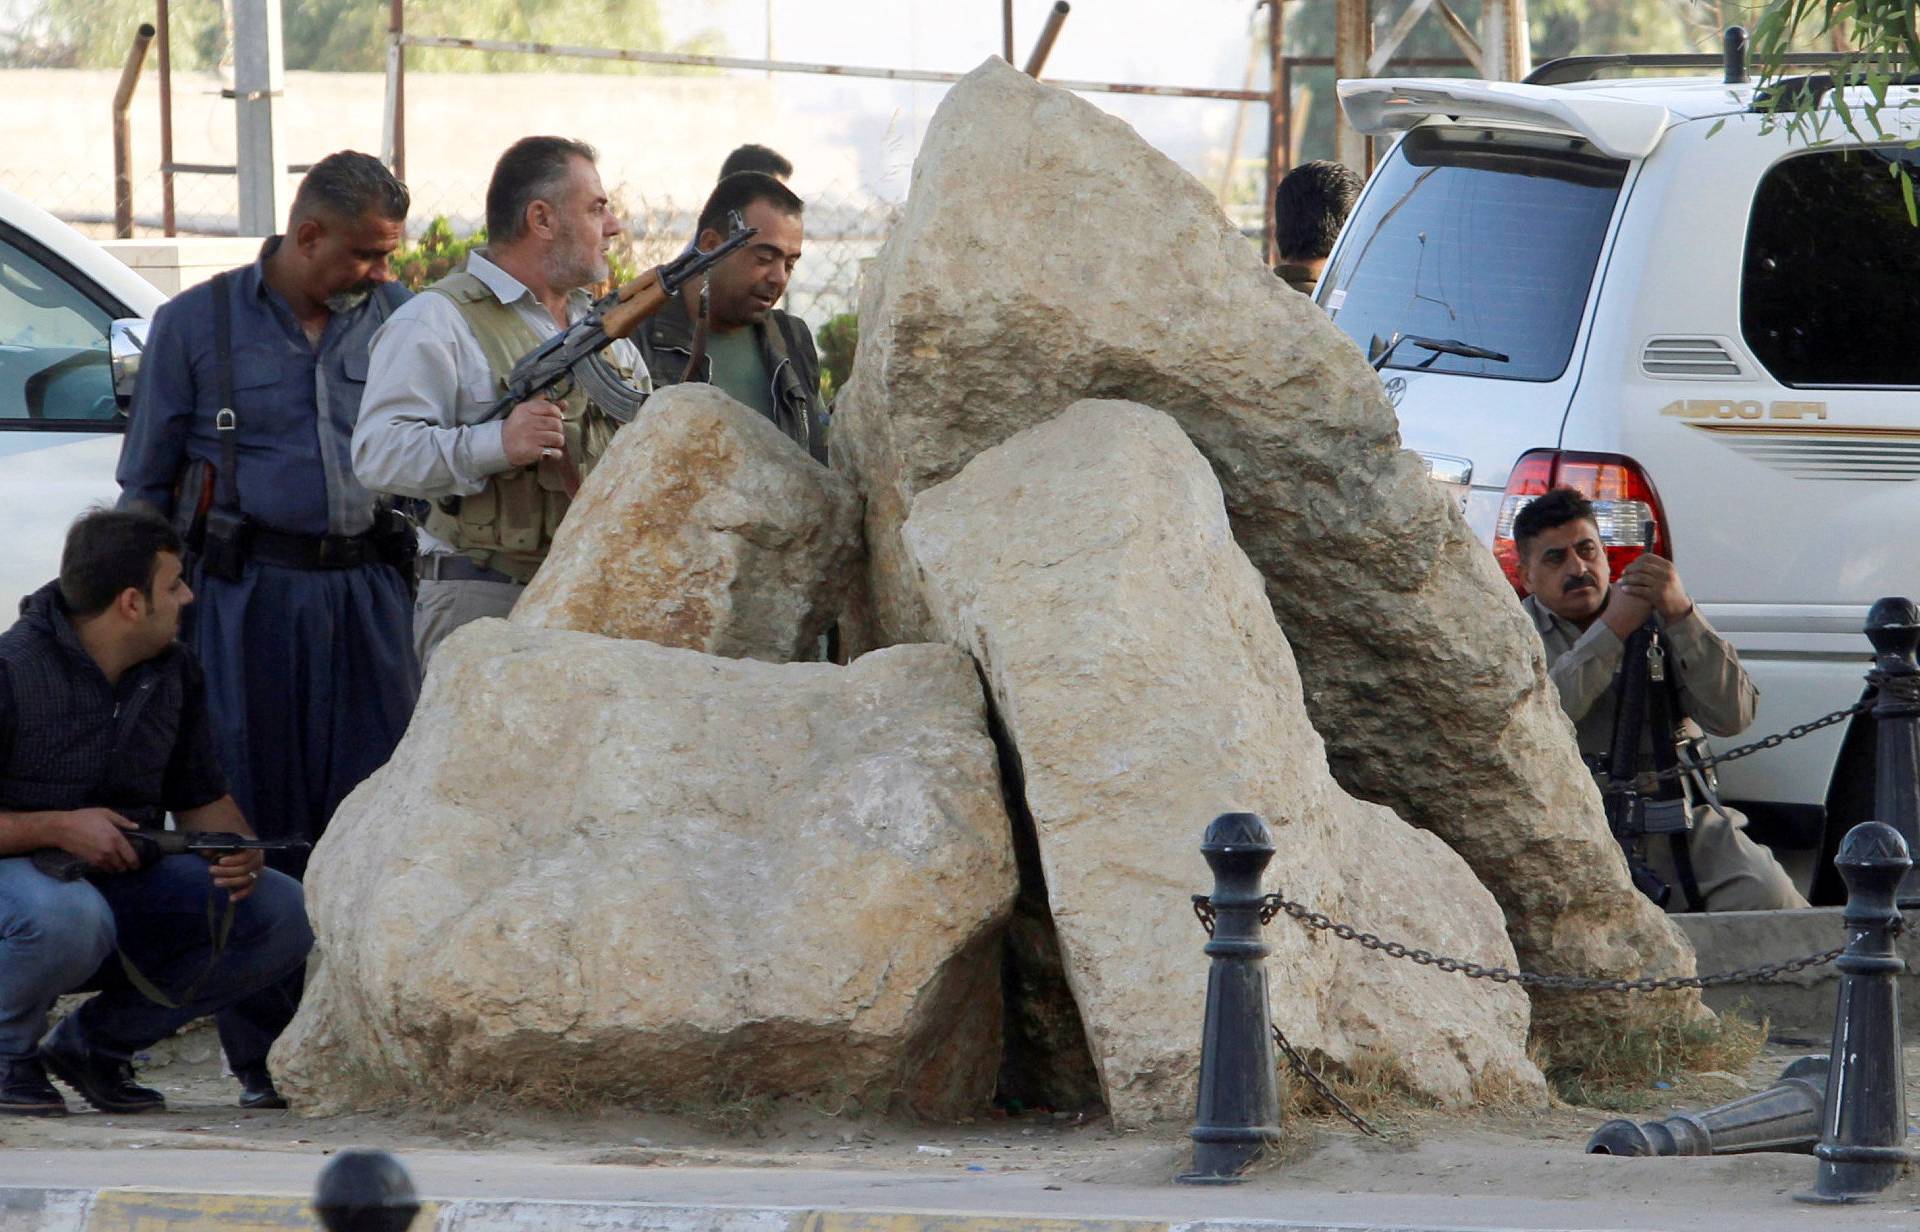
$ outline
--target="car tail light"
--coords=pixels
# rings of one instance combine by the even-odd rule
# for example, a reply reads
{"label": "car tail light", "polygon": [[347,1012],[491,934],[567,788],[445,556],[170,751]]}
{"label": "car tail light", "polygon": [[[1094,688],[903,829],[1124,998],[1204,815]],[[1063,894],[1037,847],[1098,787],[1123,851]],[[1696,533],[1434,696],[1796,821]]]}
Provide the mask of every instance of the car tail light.
{"label": "car tail light", "polygon": [[[1654,486],[1642,468],[1630,458],[1620,455],[1542,449],[1527,452],[1515,464],[1506,487],[1493,540],[1493,552],[1518,595],[1527,594],[1512,533],[1514,518],[1530,501],[1556,487],[1572,487],[1594,504],[1595,518],[1609,560],[1610,578],[1617,578],[1626,565],[1650,547],[1659,555],[1672,559],[1670,528]],[[1645,527],[1650,521],[1655,529],[1651,546],[1646,542]]]}

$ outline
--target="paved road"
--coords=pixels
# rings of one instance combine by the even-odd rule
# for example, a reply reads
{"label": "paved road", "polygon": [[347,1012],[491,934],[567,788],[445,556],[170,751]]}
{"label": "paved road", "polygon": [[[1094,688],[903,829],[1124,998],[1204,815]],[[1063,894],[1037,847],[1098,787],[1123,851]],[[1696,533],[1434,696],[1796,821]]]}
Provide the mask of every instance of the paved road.
{"label": "paved road", "polygon": [[[404,1159],[422,1195],[441,1203],[419,1226],[451,1230],[612,1228],[697,1229],[701,1232],[918,1232],[995,1232],[1016,1228],[1048,1228],[1052,1232],[1138,1232],[1176,1226],[1192,1232],[1252,1232],[1259,1228],[1597,1230],[1693,1232],[1794,1232],[1912,1227],[1920,1210],[1920,1184],[1910,1179],[1870,1206],[1813,1209],[1787,1199],[1813,1176],[1810,1159],[1777,1156],[1711,1160],[1568,1160],[1567,1197],[1532,1197],[1507,1192],[1494,1160],[1467,1184],[1457,1170],[1437,1174],[1433,1192],[1365,1193],[1299,1187],[1277,1172],[1233,1189],[1079,1183],[1040,1173],[701,1167],[634,1167],[561,1163],[527,1153],[432,1151],[410,1154]],[[153,1227],[311,1228],[299,1211],[324,1160],[319,1154],[216,1150],[15,1150],[0,1153],[0,1232]],[[1364,1187],[1367,1175],[1356,1168],[1351,1184]]]}

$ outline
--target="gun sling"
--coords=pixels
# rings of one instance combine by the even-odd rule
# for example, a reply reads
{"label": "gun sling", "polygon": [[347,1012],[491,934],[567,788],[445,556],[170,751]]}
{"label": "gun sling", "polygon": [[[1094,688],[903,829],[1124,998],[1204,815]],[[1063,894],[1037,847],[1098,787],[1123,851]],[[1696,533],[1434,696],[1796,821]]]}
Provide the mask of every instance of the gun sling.
{"label": "gun sling", "polygon": [[[1680,764],[1676,748],[1680,710],[1674,667],[1669,665],[1663,681],[1651,681],[1647,697],[1648,717],[1652,731],[1653,762],[1655,770],[1662,773],[1673,771]],[[1666,833],[1675,869],[1690,911],[1705,910],[1704,899],[1691,858],[1689,841],[1691,825]],[[1662,791],[1676,793],[1685,808],[1685,794],[1679,779],[1662,779]]]}

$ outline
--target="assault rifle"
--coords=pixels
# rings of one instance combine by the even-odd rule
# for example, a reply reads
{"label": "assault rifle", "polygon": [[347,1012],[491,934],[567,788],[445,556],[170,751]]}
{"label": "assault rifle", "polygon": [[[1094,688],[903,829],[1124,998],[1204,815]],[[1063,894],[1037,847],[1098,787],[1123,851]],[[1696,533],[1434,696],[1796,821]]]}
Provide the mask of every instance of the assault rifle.
{"label": "assault rifle", "polygon": [[504,417],[517,405],[544,392],[563,390],[575,381],[604,412],[621,423],[629,422],[646,397],[625,383],[599,354],[609,343],[632,334],[643,321],[657,313],[689,283],[752,239],[758,229],[745,225],[738,211],[729,212],[729,236],[709,253],[690,245],[669,263],[653,268],[595,302],[585,316],[519,359],[505,381],[505,390],[485,415],[487,421]]}
{"label": "assault rifle", "polygon": [[[122,830],[122,836],[132,847],[143,870],[165,856],[193,853],[216,856],[243,850],[286,851],[306,849],[311,845],[305,841],[262,839],[233,833],[152,829]],[[61,848],[44,848],[31,853],[33,867],[61,882],[77,880],[96,870],[83,858]]]}
{"label": "assault rifle", "polygon": [[[1609,827],[1626,856],[1634,886],[1657,905],[1665,907],[1672,890],[1646,862],[1643,840],[1652,835],[1681,836],[1676,859],[1685,881],[1691,881],[1690,868],[1684,861],[1684,837],[1692,824],[1684,797],[1663,795],[1650,798],[1640,791],[1641,751],[1651,717],[1655,768],[1664,772],[1677,762],[1667,658],[1657,621],[1651,616],[1626,639],[1615,691],[1615,713],[1602,793]],[[1643,540],[1652,552],[1654,525],[1646,523]]]}

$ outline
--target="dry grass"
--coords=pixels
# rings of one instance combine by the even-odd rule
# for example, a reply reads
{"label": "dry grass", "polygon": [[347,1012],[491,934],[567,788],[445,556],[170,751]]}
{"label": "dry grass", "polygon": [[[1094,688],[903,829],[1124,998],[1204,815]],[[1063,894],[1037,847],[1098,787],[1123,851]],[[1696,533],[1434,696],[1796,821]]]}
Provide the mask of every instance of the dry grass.
{"label": "dry grass", "polygon": [[1767,1024],[1735,1013],[1701,1015],[1682,1004],[1635,998],[1615,999],[1586,1018],[1558,1017],[1551,1031],[1536,1029],[1529,1051],[1558,1097],[1573,1105],[1626,1112],[1658,1102],[1657,1082],[1672,1082],[1687,1073],[1710,1070],[1740,1072],[1753,1062],[1766,1042]]}
{"label": "dry grass", "polygon": [[[1304,1053],[1307,1062],[1337,1097],[1391,1138],[1405,1133],[1405,1126],[1398,1124],[1412,1114],[1436,1108],[1437,1102],[1417,1091],[1396,1059],[1366,1052],[1344,1065],[1310,1049]],[[1283,1054],[1278,1063],[1282,1126],[1291,1126],[1303,1118],[1339,1117],[1338,1111],[1305,1079],[1295,1074]]]}

